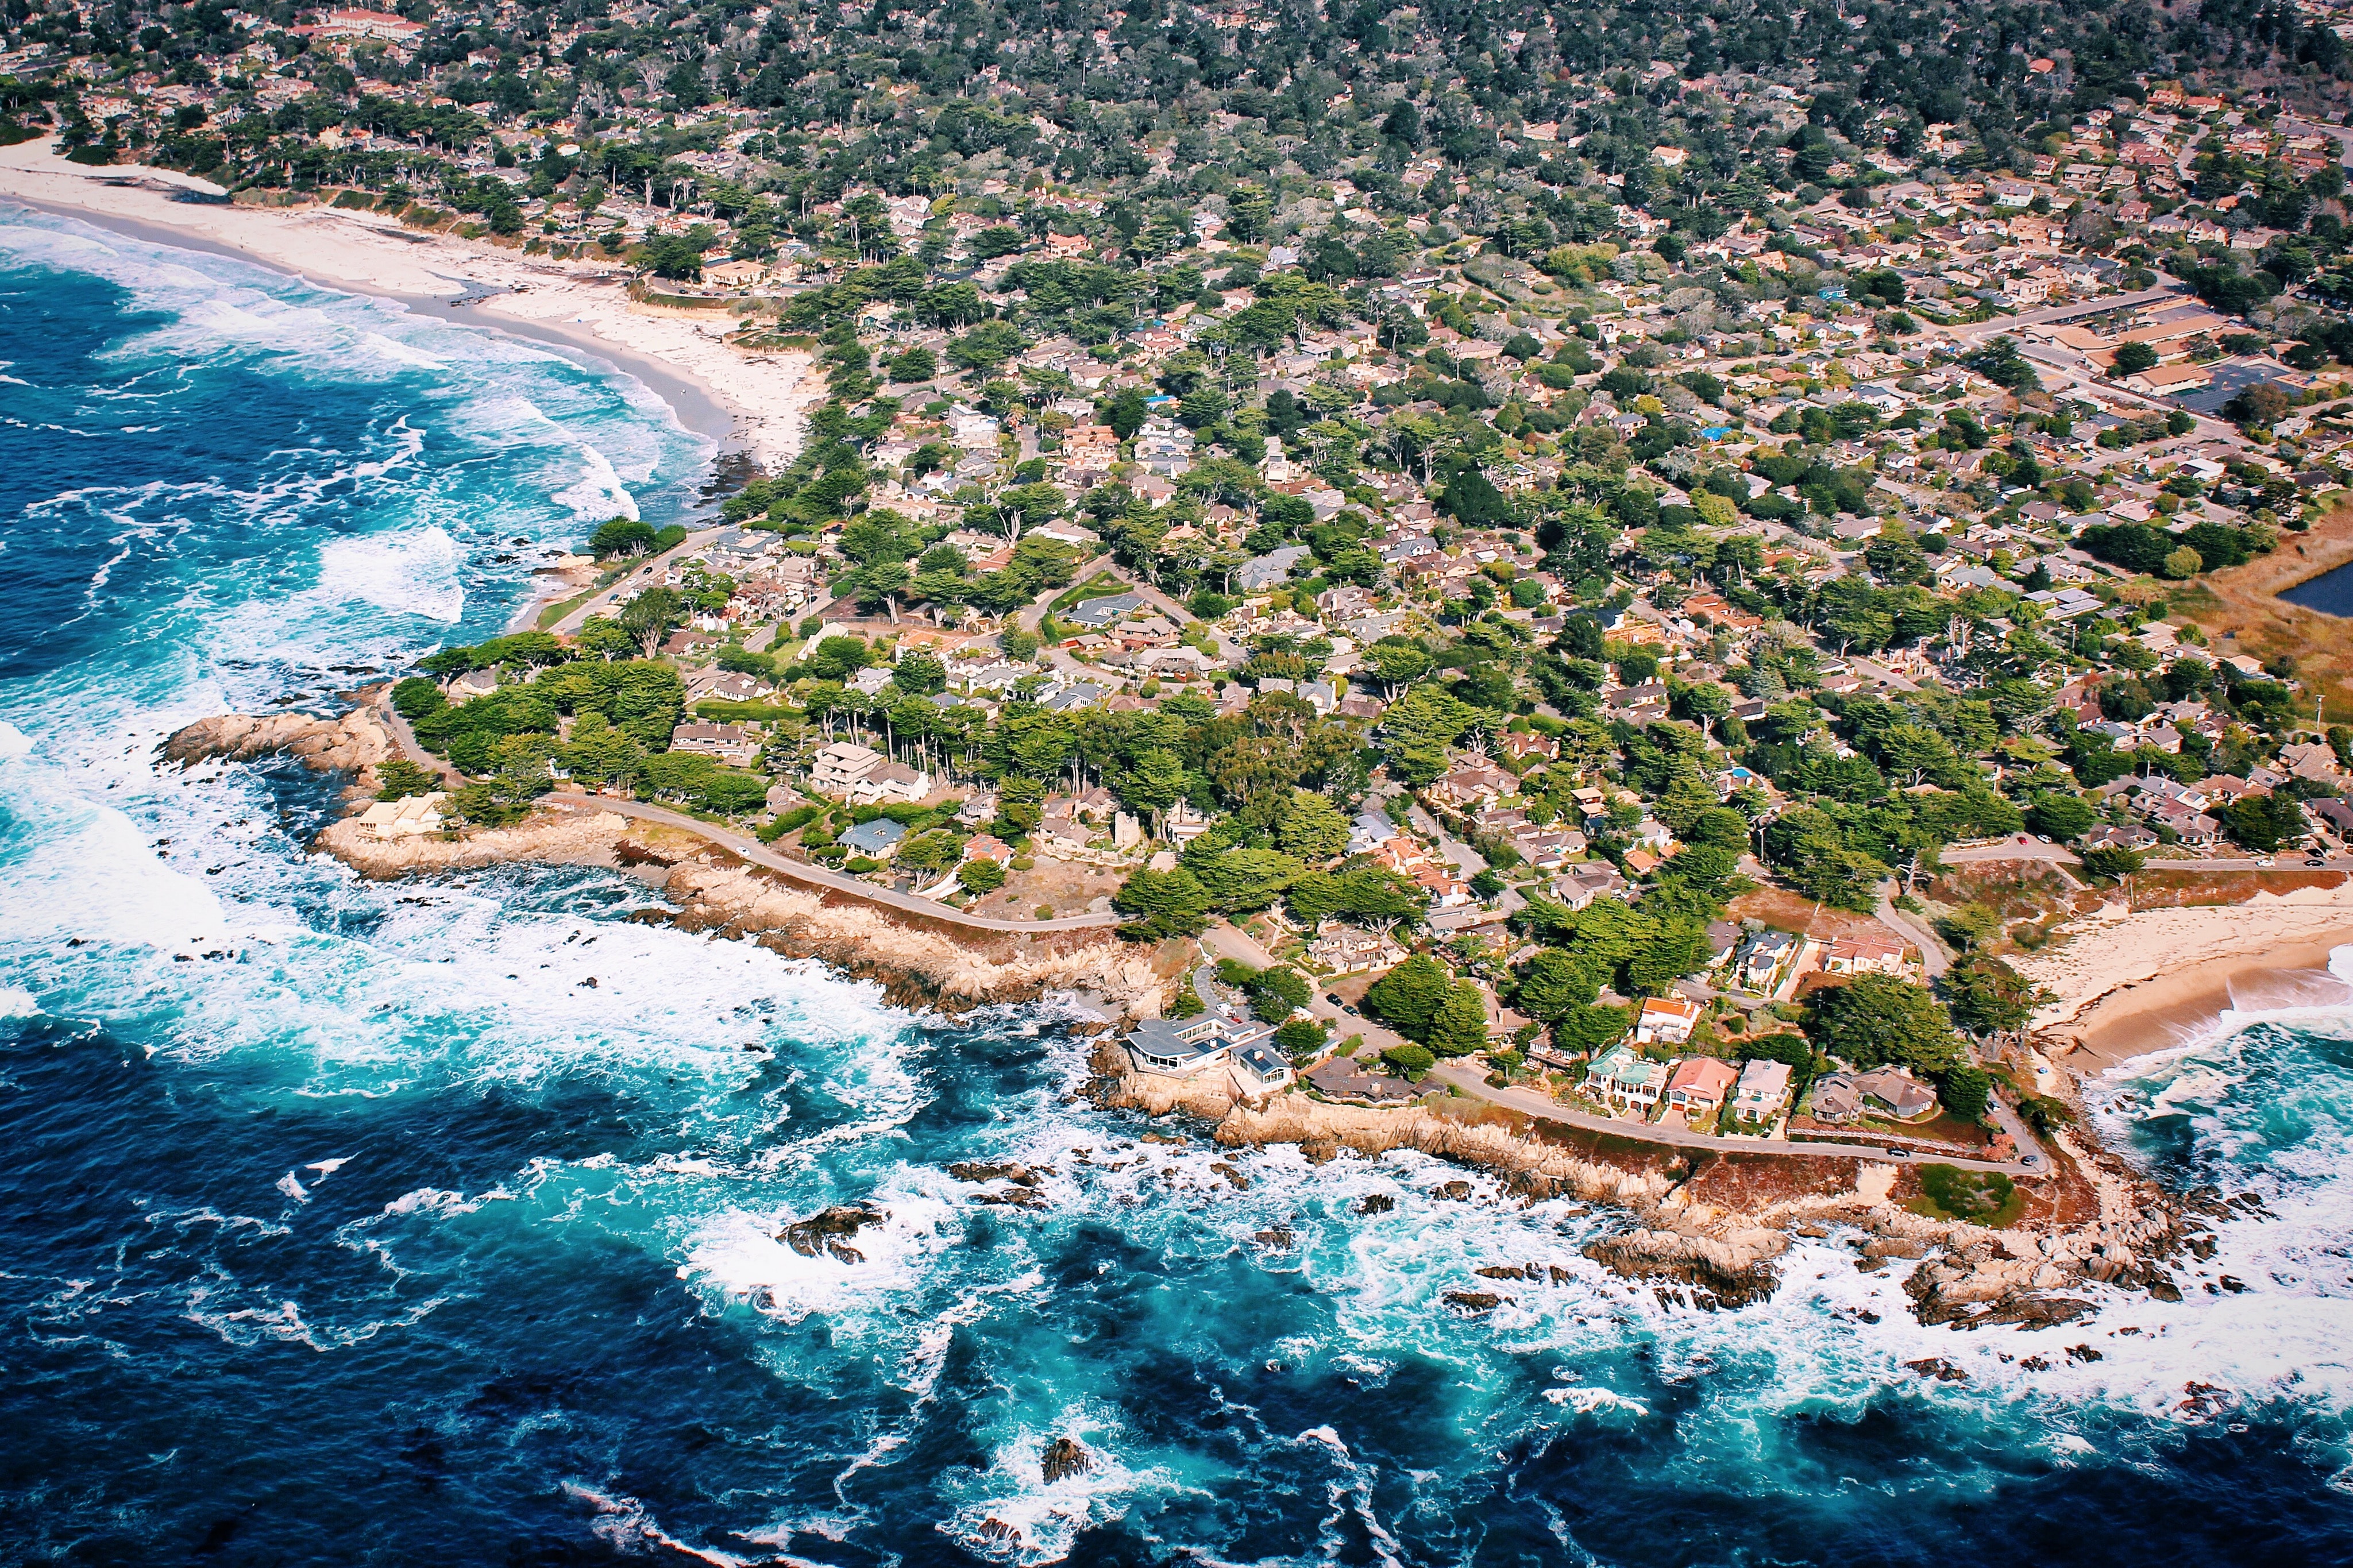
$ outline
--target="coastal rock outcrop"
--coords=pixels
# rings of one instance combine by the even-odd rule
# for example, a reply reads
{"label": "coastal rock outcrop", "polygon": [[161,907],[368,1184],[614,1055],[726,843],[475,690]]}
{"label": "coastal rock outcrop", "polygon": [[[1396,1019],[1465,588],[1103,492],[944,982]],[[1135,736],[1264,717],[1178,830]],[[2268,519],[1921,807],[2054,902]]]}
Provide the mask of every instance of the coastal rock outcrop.
{"label": "coastal rock outcrop", "polygon": [[1086,1474],[1091,1468],[1091,1457],[1083,1447],[1069,1436],[1057,1437],[1044,1451],[1041,1460],[1042,1479],[1050,1485],[1073,1475]]}
{"label": "coastal rock outcrop", "polygon": [[1034,933],[989,931],[899,913],[845,896],[797,887],[719,855],[699,855],[672,863],[663,891],[681,907],[674,921],[684,929],[746,935],[791,956],[815,958],[857,977],[877,980],[895,1000],[918,1005],[957,1006],[1033,999],[1050,990],[1081,991],[1155,1013],[1184,963],[1122,941],[1107,928]]}
{"label": "coastal rock outcrop", "polygon": [[1693,1302],[1704,1308],[1736,1307],[1768,1299],[1779,1282],[1774,1263],[1788,1247],[1788,1238],[1777,1231],[1743,1228],[1723,1238],[1641,1228],[1625,1235],[1600,1239],[1587,1246],[1584,1255],[1625,1279],[1651,1281],[1666,1280],[1690,1287]]}
{"label": "coastal rock outcrop", "polygon": [[862,1263],[865,1256],[849,1243],[861,1229],[885,1222],[888,1213],[868,1204],[831,1206],[808,1218],[786,1226],[776,1237],[802,1256],[815,1258],[826,1253],[845,1263]]}
{"label": "coastal rock outcrop", "polygon": [[296,711],[267,715],[227,714],[199,721],[178,731],[164,742],[163,760],[187,767],[209,759],[248,761],[269,755],[290,755],[319,771],[340,770],[359,773],[395,756],[396,750],[392,737],[373,708],[362,705],[332,720]]}
{"label": "coastal rock outcrop", "polygon": [[618,848],[633,826],[628,819],[610,813],[557,815],[543,813],[512,826],[446,836],[430,835],[379,839],[356,817],[345,817],[326,826],[312,842],[312,848],[329,853],[370,878],[388,878],[468,869],[522,861],[559,864],[615,865]]}

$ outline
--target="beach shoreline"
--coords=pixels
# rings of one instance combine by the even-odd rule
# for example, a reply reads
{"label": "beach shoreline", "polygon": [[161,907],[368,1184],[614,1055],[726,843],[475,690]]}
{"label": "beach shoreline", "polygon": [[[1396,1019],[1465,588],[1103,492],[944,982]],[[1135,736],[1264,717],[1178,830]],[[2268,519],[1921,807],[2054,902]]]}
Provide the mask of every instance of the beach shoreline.
{"label": "beach shoreline", "polygon": [[[747,354],[727,343],[714,324],[638,310],[628,296],[626,270],[533,257],[448,236],[420,234],[385,217],[322,207],[274,208],[238,206],[209,199],[213,187],[185,175],[138,165],[72,164],[37,141],[0,149],[0,199],[142,241],[242,260],[332,289],[385,300],[426,319],[508,334],[581,363],[628,374],[668,407],[681,427],[712,440],[717,454],[742,452],[762,469],[776,472],[799,454],[805,411],[819,395],[806,381],[809,357],[797,353]],[[175,190],[208,198],[185,201]]]}
{"label": "beach shoreline", "polygon": [[2334,889],[2306,889],[2279,898],[2261,894],[2249,904],[2105,912],[2063,947],[2014,960],[2021,973],[2052,990],[2054,998],[2031,1021],[2036,1039],[2053,1064],[2081,1080],[2104,1074],[2126,1062],[2174,1047],[2217,1025],[2228,1012],[2250,1013],[2346,1003],[2353,988],[2328,970],[2334,950],[2353,942],[2353,901]]}

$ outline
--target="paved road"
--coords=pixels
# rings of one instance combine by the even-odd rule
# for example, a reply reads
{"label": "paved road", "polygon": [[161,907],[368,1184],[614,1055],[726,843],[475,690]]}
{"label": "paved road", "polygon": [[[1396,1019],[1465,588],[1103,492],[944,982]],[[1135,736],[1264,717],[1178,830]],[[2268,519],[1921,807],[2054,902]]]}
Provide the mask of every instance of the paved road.
{"label": "paved road", "polygon": [[1956,338],[1973,342],[2016,331],[2020,327],[2083,319],[2113,310],[2128,310],[2168,300],[2181,300],[2190,297],[2179,284],[2167,287],[2156,287],[2133,293],[2060,304],[2009,316],[1998,316],[1989,321],[1965,324],[1944,329]]}
{"label": "paved road", "polygon": [[1931,981],[1942,975],[1949,966],[1949,959],[1932,931],[1907,912],[1895,908],[1883,892],[1878,901],[1875,916],[1897,940],[1918,948],[1922,955],[1924,972]]}
{"label": "paved road", "polygon": [[1928,1153],[1908,1156],[1889,1155],[1883,1145],[1845,1145],[1757,1139],[1728,1139],[1667,1123],[1646,1123],[1599,1116],[1570,1109],[1535,1090],[1520,1088],[1497,1089],[1485,1084],[1485,1069],[1464,1059],[1439,1063],[1431,1075],[1461,1089],[1465,1094],[1567,1125],[1634,1141],[1704,1150],[1721,1154],[1752,1153],[1771,1155],[1845,1158],[1893,1164],[1945,1163],[1966,1169],[2020,1174],[2047,1173],[2048,1163],[2029,1166],[2021,1162],[1992,1162]]}
{"label": "paved road", "polygon": [[545,629],[559,634],[576,633],[587,618],[610,607],[615,598],[640,585],[659,584],[665,564],[682,554],[696,550],[732,525],[722,524],[690,532],[687,538],[673,549],[633,565],[631,570]]}
{"label": "paved road", "polygon": [[377,706],[377,714],[385,723],[402,756],[407,760],[437,774],[451,789],[462,787],[465,782],[463,774],[451,764],[431,754],[417,742],[408,722],[392,708],[388,688]]}
{"label": "paved road", "polygon": [[754,840],[665,807],[616,797],[559,793],[542,797],[542,805],[603,811],[676,827],[697,835],[750,862],[781,873],[793,879],[931,919],[981,930],[1027,933],[1112,927],[1124,918],[1112,912],[1082,914],[1040,921],[1003,920],[967,914],[945,904],[885,888],[777,855]]}

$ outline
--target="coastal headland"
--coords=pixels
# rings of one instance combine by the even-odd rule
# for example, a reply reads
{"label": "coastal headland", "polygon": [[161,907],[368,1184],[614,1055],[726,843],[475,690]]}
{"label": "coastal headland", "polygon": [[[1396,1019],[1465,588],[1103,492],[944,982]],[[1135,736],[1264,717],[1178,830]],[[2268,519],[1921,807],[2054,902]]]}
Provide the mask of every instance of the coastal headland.
{"label": "coastal headland", "polygon": [[[1823,1155],[1683,1150],[1547,1121],[1472,1097],[1435,1097],[1388,1108],[1340,1104],[1299,1092],[1246,1099],[1224,1081],[1177,1079],[1133,1072],[1124,1051],[1106,1037],[1097,1042],[1093,1098],[1104,1106],[1200,1129],[1227,1148],[1293,1144],[1315,1162],[1409,1150],[1501,1175],[1516,1202],[1565,1198],[1625,1212],[1631,1225],[1588,1248],[1592,1259],[1672,1300],[1713,1310],[1769,1297],[1793,1236],[1820,1237],[1850,1226],[1862,1270],[1915,1264],[1905,1288],[1922,1321],[1976,1328],[2065,1325],[2097,1310],[2085,1289],[2105,1285],[2178,1300],[2177,1259],[2202,1254],[2210,1221],[2226,1216],[2221,1193],[2168,1194],[2080,1134],[2054,1133],[2050,1172],[2018,1184],[2020,1199],[1999,1228],[1924,1214],[1918,1175],[1909,1167]],[[1104,1014],[1156,1015],[1198,956],[1192,942],[1133,945],[1105,928],[1008,932],[916,914],[834,889],[798,884],[729,852],[698,824],[649,820],[584,805],[538,811],[512,827],[386,840],[375,837],[355,814],[327,826],[313,846],[373,878],[427,876],[516,861],[628,868],[663,896],[638,917],[762,944],[879,984],[900,1005],[953,1009],[1075,993]],[[169,738],[160,760],[180,765],[280,754],[354,777],[353,802],[399,746],[376,709],[364,700],[337,718],[229,715],[192,724]],[[2116,944],[2087,932],[2078,960],[2091,984],[2103,974],[2090,956]],[[1507,1292],[1482,1288],[1459,1292],[1465,1311],[1492,1310]],[[1468,1184],[1438,1189],[1469,1202]]]}

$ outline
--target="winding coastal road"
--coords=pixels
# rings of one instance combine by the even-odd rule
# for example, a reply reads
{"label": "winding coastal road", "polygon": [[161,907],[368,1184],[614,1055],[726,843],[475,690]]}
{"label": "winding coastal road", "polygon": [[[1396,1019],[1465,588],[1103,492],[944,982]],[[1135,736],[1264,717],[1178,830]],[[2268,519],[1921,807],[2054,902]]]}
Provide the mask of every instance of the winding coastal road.
{"label": "winding coastal road", "polygon": [[743,859],[808,885],[930,919],[978,930],[1025,934],[1116,927],[1123,918],[1112,912],[1081,914],[1039,921],[1004,920],[972,915],[936,901],[889,889],[776,854],[759,842],[670,808],[623,798],[558,792],[541,797],[542,805],[572,810],[601,811],[670,826],[697,835]]}

